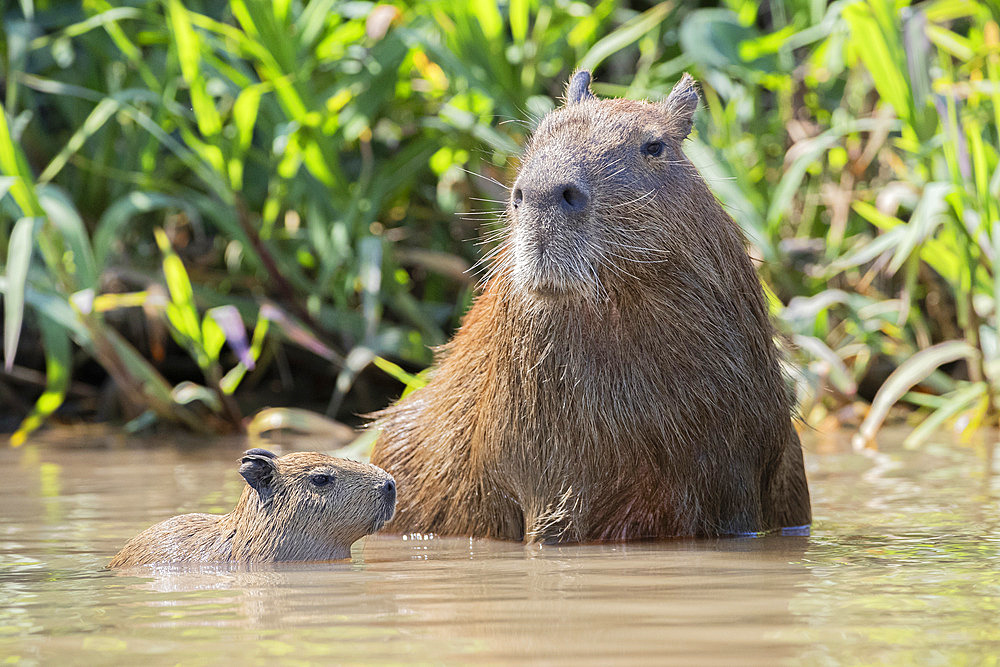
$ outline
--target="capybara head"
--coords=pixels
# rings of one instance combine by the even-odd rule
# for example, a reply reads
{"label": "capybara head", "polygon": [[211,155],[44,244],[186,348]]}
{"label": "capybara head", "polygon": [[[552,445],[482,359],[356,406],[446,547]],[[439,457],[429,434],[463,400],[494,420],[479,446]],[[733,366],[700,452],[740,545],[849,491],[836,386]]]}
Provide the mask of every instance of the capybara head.
{"label": "capybara head", "polygon": [[[512,263],[513,282],[521,291],[543,297],[582,296],[596,299],[658,283],[666,265],[677,264],[677,256],[707,258],[699,249],[705,245],[706,232],[698,229],[699,210],[716,203],[680,147],[691,129],[698,96],[693,79],[686,74],[663,102],[595,98],[589,91],[590,73],[581,70],[570,79],[565,106],[547,115],[538,126],[524,156],[507,207],[512,252],[505,254],[493,271],[501,272],[506,261]],[[723,267],[697,267],[709,271]]]}
{"label": "capybara head", "polygon": [[[279,559],[289,559],[298,553],[319,553],[325,544],[347,546],[364,536],[378,531],[393,515],[396,497],[396,487],[393,477],[377,466],[333,457],[313,452],[293,453],[279,457],[265,449],[251,449],[243,454],[239,471],[251,488],[244,492],[240,505],[241,511],[258,511],[261,530],[279,535],[276,553]],[[244,502],[249,494],[257,495],[257,503]]]}

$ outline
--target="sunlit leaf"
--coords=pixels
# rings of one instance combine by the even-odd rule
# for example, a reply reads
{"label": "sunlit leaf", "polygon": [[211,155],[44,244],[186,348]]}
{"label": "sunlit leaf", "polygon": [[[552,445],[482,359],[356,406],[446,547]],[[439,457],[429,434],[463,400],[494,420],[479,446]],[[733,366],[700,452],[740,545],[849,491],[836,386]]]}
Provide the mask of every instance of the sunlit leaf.
{"label": "sunlit leaf", "polygon": [[6,274],[7,282],[4,303],[4,365],[8,372],[12,368],[20,336],[23,319],[25,300],[25,289],[28,270],[33,248],[33,238],[37,225],[40,221],[36,218],[21,218],[15,225],[9,241],[6,266]]}
{"label": "sunlit leaf", "polygon": [[978,358],[980,352],[964,341],[949,341],[934,345],[917,353],[899,365],[889,376],[873,398],[871,408],[858,430],[852,441],[855,448],[863,448],[873,441],[878,430],[888,414],[890,408],[908,391],[942,365],[962,359],[972,362]]}
{"label": "sunlit leaf", "polygon": [[198,316],[194,301],[193,291],[189,277],[181,259],[174,251],[163,229],[157,229],[153,231],[157,242],[163,256],[162,266],[164,275],[170,295],[172,308],[168,306],[168,315],[175,328],[183,335],[200,346],[202,339]]}
{"label": "sunlit leaf", "polygon": [[21,423],[10,439],[11,444],[16,447],[24,443],[30,434],[42,424],[63,402],[70,384],[72,365],[72,351],[69,338],[65,330],[57,323],[41,314],[37,319],[42,338],[46,367],[46,387],[36,402],[31,412]]}

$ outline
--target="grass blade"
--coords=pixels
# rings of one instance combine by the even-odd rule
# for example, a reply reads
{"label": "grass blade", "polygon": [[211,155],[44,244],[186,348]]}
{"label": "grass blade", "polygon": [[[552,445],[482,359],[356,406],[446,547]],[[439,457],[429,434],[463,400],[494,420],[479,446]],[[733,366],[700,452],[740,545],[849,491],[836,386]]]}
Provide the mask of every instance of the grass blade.
{"label": "grass blade", "polygon": [[15,447],[22,445],[30,434],[42,424],[63,402],[70,384],[72,364],[72,349],[68,335],[62,326],[46,317],[38,316],[38,321],[45,353],[46,367],[46,387],[30,414],[22,421],[17,430],[10,438],[11,445]]}
{"label": "grass blade", "polygon": [[624,24],[594,44],[579,62],[579,67],[593,71],[608,57],[630,45],[658,26],[659,26],[674,9],[674,3],[669,1],[657,4]]}

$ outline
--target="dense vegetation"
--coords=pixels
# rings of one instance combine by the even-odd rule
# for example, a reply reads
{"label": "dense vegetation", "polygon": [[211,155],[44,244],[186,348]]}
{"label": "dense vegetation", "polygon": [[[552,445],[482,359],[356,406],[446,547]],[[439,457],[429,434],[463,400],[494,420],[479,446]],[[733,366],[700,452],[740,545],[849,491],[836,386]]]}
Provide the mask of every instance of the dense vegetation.
{"label": "dense vegetation", "polygon": [[[971,431],[992,413],[1000,378],[996,299],[1000,291],[1000,142],[1000,3],[957,0],[901,1],[727,0],[706,8],[671,0],[648,8],[617,2],[449,0],[388,4],[326,0],[138,0],[118,5],[101,0],[67,3],[24,0],[3,5],[3,112],[0,116],[0,287],[4,295],[4,360],[0,396],[23,421],[12,442],[17,443],[61,406],[67,417],[126,417],[130,429],[167,421],[210,432],[236,428],[264,402],[300,405],[342,416],[379,407],[432,360],[429,347],[447,341],[474,293],[475,264],[489,249],[476,242],[496,228],[521,143],[536,119],[554,106],[569,73],[578,66],[594,69],[601,96],[662,97],[685,69],[701,81],[704,102],[688,152],[746,233],[790,349],[802,413],[813,423],[867,399],[858,442],[871,438],[892,404],[903,399],[930,415],[911,437],[915,442],[949,419]],[[25,385],[45,388],[32,406],[23,399]]]}

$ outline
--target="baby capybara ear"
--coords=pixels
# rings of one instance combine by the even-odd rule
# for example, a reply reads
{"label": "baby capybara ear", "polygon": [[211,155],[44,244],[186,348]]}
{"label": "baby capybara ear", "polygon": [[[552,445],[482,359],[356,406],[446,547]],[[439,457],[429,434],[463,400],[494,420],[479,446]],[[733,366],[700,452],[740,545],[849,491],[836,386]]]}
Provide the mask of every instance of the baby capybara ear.
{"label": "baby capybara ear", "polygon": [[571,77],[567,87],[566,98],[566,106],[595,99],[589,87],[591,80],[591,75],[589,71],[585,70],[577,70]]}
{"label": "baby capybara ear", "polygon": [[690,134],[693,122],[693,115],[698,105],[699,97],[695,80],[689,74],[685,73],[668,96],[660,105],[672,123],[672,134],[681,141]]}
{"label": "baby capybara ear", "polygon": [[272,496],[274,491],[274,483],[278,475],[277,466],[275,462],[276,455],[266,450],[255,448],[245,452],[241,460],[239,471],[246,481],[258,494],[262,503],[266,504]]}

